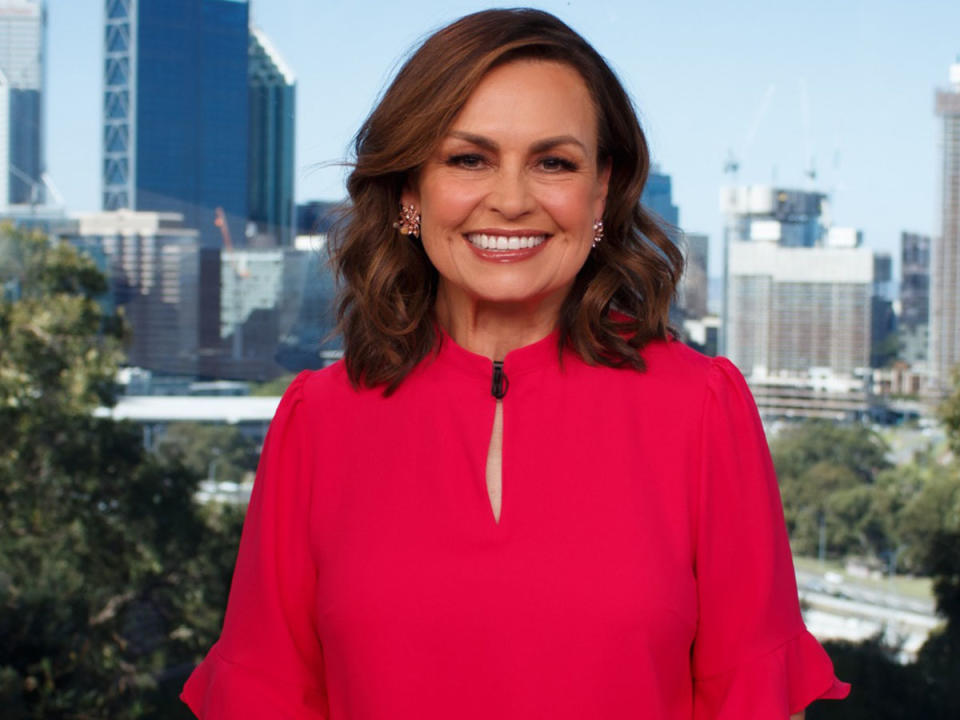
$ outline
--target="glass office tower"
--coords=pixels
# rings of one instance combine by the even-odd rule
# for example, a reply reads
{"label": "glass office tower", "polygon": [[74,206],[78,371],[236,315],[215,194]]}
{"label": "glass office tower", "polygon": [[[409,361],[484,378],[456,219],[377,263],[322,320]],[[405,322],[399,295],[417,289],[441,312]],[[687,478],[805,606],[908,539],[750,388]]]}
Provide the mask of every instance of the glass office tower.
{"label": "glass office tower", "polygon": [[0,0],[0,208],[17,204],[43,204],[44,198],[43,174],[44,168],[43,104],[44,100],[46,11],[43,3],[38,0]]}
{"label": "glass office tower", "polygon": [[103,209],[127,209],[182,213],[185,226],[198,229],[203,247],[221,247],[222,231],[215,223],[217,207],[223,209],[232,238],[243,238],[247,215],[248,71],[248,3],[244,0],[106,0],[103,124]]}
{"label": "glass office tower", "polygon": [[249,42],[249,174],[248,193],[249,217],[257,235],[267,240],[261,244],[292,246],[294,225],[294,179],[295,77],[265,34],[257,28],[251,28]]}

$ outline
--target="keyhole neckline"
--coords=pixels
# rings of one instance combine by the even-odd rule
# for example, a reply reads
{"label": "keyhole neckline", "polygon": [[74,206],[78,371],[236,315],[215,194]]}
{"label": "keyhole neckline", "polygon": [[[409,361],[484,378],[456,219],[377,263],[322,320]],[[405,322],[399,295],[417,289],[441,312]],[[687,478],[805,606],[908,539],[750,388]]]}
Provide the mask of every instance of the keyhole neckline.
{"label": "keyhole neckline", "polygon": [[[503,361],[503,370],[510,377],[536,371],[541,371],[559,366],[557,345],[559,336],[559,328],[554,328],[551,332],[539,340],[508,352]],[[489,382],[493,367],[493,360],[486,356],[475,353],[457,344],[440,323],[434,320],[434,325],[438,340],[438,345],[435,349],[437,361],[456,367],[471,374],[484,378]]]}

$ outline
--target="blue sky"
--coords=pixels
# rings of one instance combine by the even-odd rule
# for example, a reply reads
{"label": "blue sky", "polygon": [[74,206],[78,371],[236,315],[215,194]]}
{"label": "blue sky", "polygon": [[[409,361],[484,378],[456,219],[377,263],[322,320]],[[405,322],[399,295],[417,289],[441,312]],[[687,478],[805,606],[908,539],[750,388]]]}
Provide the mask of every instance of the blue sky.
{"label": "blue sky", "polygon": [[[933,112],[934,89],[947,85],[948,66],[960,53],[960,1],[920,0],[910,3],[887,0],[807,0],[803,3],[723,2],[568,1],[530,3],[554,13],[584,35],[611,63],[636,103],[656,161],[672,176],[683,229],[710,235],[712,276],[718,274],[722,218],[717,207],[723,164],[732,148],[740,161],[739,181],[809,187],[804,171],[812,154],[818,174],[817,188],[832,194],[834,222],[863,228],[867,245],[896,253],[901,230],[936,233],[938,128]],[[252,15],[297,75],[297,200],[342,198],[344,170],[332,164],[346,157],[351,138],[406,52],[434,27],[491,4],[455,0],[351,3],[315,0],[253,0]],[[99,209],[100,108],[103,0],[48,0],[48,79],[47,165],[70,211]]]}

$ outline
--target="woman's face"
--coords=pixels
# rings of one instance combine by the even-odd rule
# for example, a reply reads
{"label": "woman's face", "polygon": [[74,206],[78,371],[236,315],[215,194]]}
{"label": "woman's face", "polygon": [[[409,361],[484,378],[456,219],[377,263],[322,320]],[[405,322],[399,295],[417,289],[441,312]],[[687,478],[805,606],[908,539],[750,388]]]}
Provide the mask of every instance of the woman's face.
{"label": "woman's face", "polygon": [[539,304],[547,300],[558,309],[592,248],[594,221],[602,217],[610,168],[598,168],[598,133],[595,107],[580,73],[563,63],[522,59],[492,69],[478,85],[429,160],[420,171],[416,184],[403,194],[405,204],[414,204],[422,216],[421,235],[425,251],[440,274],[440,291],[450,301]]}

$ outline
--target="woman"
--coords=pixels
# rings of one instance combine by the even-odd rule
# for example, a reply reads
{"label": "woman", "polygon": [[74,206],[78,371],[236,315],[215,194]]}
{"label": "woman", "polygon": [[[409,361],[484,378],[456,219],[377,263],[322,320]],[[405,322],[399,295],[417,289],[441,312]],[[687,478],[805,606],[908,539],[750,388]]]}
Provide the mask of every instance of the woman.
{"label": "woman", "polygon": [[849,687],[835,679],[829,658],[803,626],[776,482],[754,403],[741,375],[726,359],[706,359],[670,337],[666,329],[669,303],[682,267],[680,252],[638,203],[649,166],[648,149],[627,96],[603,60],[583,39],[549,14],[530,10],[496,10],[469,15],[435,34],[409,59],[357,136],[356,165],[348,184],[353,206],[334,259],[345,284],[339,308],[345,360],[320,372],[300,374],[286,393],[268,434],[242,539],[222,636],[188,682],[182,697],[200,718],[432,719],[437,718],[788,718],[817,698],[844,698]]}

